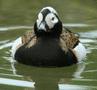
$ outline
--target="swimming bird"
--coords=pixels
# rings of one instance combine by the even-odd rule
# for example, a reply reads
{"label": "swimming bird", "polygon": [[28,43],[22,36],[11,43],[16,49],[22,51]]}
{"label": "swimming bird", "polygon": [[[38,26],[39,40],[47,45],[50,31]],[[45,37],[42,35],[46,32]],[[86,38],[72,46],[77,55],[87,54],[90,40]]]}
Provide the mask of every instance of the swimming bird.
{"label": "swimming bird", "polygon": [[63,27],[62,21],[61,21],[57,12],[54,8],[50,7],[44,7],[38,14],[37,20],[35,22],[33,30],[27,32],[22,36],[15,40],[12,46],[12,57],[19,62],[23,64],[35,66],[48,67],[59,67],[72,65],[77,63],[81,61],[85,58],[86,54],[86,50],[82,43],[79,40],[79,36],[76,34],[72,32],[66,28]]}

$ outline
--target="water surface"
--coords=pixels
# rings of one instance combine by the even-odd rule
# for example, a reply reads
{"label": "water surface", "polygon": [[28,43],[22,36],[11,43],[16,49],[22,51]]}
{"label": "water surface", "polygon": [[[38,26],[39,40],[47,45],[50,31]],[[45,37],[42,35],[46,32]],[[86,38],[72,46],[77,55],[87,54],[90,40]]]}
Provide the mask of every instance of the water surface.
{"label": "water surface", "polygon": [[[0,90],[97,90],[97,61],[96,63],[97,57],[97,25],[96,27],[97,21],[97,11],[96,13],[97,6],[97,1],[95,0],[60,0],[50,0],[52,1],[44,0],[46,1],[42,0],[41,1],[37,0],[28,0],[30,1],[22,0],[15,0],[17,1],[9,0],[0,0]],[[36,18],[37,18],[37,14],[41,8],[49,5],[55,7],[58,11],[61,18],[63,22],[65,27],[69,28],[71,31],[79,33],[80,37],[80,41],[84,44],[87,50],[87,56],[85,60],[81,63],[67,67],[57,68],[45,68],[33,67],[20,64],[14,61],[11,56],[10,49],[12,44],[15,39],[22,35],[27,31],[32,29],[34,23]]]}

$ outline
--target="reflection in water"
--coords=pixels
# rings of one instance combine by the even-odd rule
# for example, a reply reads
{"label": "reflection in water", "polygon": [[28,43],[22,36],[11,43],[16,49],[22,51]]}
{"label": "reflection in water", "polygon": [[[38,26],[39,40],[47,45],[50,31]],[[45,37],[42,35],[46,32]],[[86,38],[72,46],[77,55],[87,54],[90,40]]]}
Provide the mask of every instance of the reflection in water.
{"label": "reflection in water", "polygon": [[[19,74],[21,74],[26,77],[28,77],[28,79],[36,81],[34,82],[36,83],[32,82],[19,80],[12,79],[0,78],[0,83],[3,84],[14,85],[16,86],[27,87],[25,88],[29,87],[34,88],[37,90],[49,90],[50,87],[51,89],[52,90],[84,90],[97,89],[97,87],[90,86],[80,85],[76,85],[68,84],[72,81],[70,80],[79,80],[78,81],[82,80],[81,77],[82,79],[81,75],[83,72],[85,68],[86,63],[85,65],[85,63],[81,63],[76,66],[78,67],[73,67],[72,66],[73,70],[71,73],[70,70],[71,68],[68,69],[67,67],[68,70],[70,71],[68,71],[64,71],[66,70],[65,68],[41,68],[31,67],[23,65],[20,64],[16,65],[16,70],[14,71],[14,67],[15,69],[14,64],[15,63],[11,62],[13,66],[13,71],[17,76],[16,71]],[[73,79],[72,79],[72,75],[73,75]],[[30,70],[30,74],[29,72],[28,74],[29,71]],[[86,80],[89,81],[91,80]],[[24,67],[25,69],[23,69]],[[26,71],[24,70],[26,69]],[[32,69],[31,71],[30,69]],[[3,83],[2,81],[3,79]],[[34,86],[35,83],[35,87]],[[60,69],[62,70],[59,70]]]}
{"label": "reflection in water", "polygon": [[33,80],[34,82],[35,80],[35,89],[38,90],[58,90],[58,85],[59,83],[63,83],[61,80],[64,79],[62,80],[66,82],[65,83],[69,83],[71,80],[72,76],[71,76],[74,72],[76,68],[75,66],[67,68],[43,68],[31,67],[19,64],[17,64],[16,67],[17,73],[20,74],[21,74],[27,78],[27,77]]}
{"label": "reflection in water", "polygon": [[85,63],[82,63],[78,64],[78,66],[76,70],[73,75],[74,78],[83,78],[81,75],[85,69],[86,65],[85,67]]}
{"label": "reflection in water", "polygon": [[[36,90],[50,90],[48,89],[51,88],[51,90],[59,90],[57,89],[62,90],[71,90],[71,89],[66,89],[68,86],[68,88],[70,87],[69,84],[71,82],[72,78],[73,75],[73,78],[81,78],[81,72],[82,74],[85,68],[85,64],[83,63],[81,63],[77,65],[77,68],[75,65],[70,67],[60,68],[38,68],[26,66],[26,67],[25,66],[20,64],[16,65],[17,73],[20,74],[24,75],[26,77],[30,77],[30,80],[31,78],[34,82],[35,80],[35,86]],[[79,90],[78,87],[80,86],[75,85],[73,86],[73,84],[71,88],[73,88],[75,87],[76,89],[75,90]],[[27,68],[26,69],[26,72],[25,69],[23,71],[23,68]],[[30,73],[28,73],[28,70],[30,70]],[[82,88],[87,88],[83,86]],[[46,87],[50,87],[48,88]],[[79,89],[81,90],[81,88]],[[65,89],[62,89],[63,88]],[[72,89],[73,90],[75,89]]]}

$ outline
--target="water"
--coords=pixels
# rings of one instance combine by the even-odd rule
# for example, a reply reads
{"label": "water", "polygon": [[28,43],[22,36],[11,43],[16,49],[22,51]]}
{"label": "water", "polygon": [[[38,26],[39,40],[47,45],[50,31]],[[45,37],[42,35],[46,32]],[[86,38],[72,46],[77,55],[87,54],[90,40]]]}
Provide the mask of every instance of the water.
{"label": "water", "polygon": [[[97,25],[96,27],[97,21],[97,17],[96,13],[97,5],[96,6],[97,2],[96,0],[84,0],[84,4],[82,0],[72,0],[74,1],[68,0],[55,0],[57,1],[51,0],[52,1],[44,0],[39,1],[37,0],[28,0],[30,1],[23,0],[19,0],[15,1],[11,0],[0,0],[0,28],[0,78],[0,90],[97,90],[97,64],[96,59],[97,61],[97,54],[96,56],[97,50]],[[80,36],[80,40],[85,46],[87,50],[87,56],[83,63],[79,63],[79,64],[67,67],[55,68],[45,68],[33,67],[20,64],[14,61],[11,56],[10,51],[11,46],[14,40],[18,37],[24,34],[27,30],[31,30],[33,26],[32,26],[35,20],[36,16],[36,15],[41,8],[42,7],[47,6],[49,5],[54,6],[58,11],[61,18],[65,26],[75,32],[78,32]]]}

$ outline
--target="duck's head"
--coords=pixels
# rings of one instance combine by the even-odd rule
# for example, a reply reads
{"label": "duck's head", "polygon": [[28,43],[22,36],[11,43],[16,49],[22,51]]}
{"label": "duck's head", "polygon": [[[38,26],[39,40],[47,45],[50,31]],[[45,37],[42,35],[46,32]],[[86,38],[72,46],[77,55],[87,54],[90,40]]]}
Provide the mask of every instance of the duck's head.
{"label": "duck's head", "polygon": [[38,17],[34,25],[34,30],[37,37],[46,36],[48,36],[59,37],[62,31],[62,23],[58,16],[58,14],[54,8],[50,7],[46,7],[44,8],[39,12]]}

